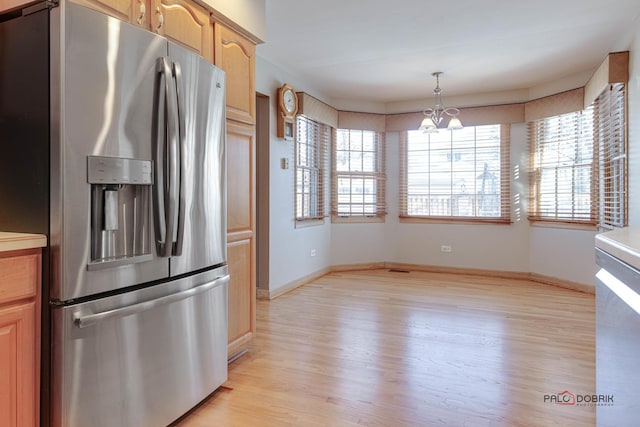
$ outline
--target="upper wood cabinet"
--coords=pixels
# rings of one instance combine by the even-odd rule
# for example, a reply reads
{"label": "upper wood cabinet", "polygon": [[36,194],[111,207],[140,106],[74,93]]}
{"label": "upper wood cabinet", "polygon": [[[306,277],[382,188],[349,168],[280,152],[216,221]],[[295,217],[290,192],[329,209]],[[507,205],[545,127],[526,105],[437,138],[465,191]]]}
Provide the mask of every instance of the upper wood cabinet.
{"label": "upper wood cabinet", "polygon": [[209,61],[213,63],[213,32],[209,12],[204,8],[190,0],[71,0],[77,3],[138,26],[158,33],[200,55]]}
{"label": "upper wood cabinet", "polygon": [[227,118],[238,121],[251,124],[255,124],[255,44],[240,34],[216,22],[214,26],[215,37],[214,50],[214,63],[226,72],[226,94]]}
{"label": "upper wood cabinet", "polygon": [[73,0],[73,2],[93,9],[122,20],[147,29],[150,29],[150,0]]}
{"label": "upper wood cabinet", "polygon": [[174,41],[199,54],[206,59],[213,63],[213,41],[212,30],[208,11],[202,7],[189,0],[151,0],[152,9],[151,18],[151,24],[152,30]]}

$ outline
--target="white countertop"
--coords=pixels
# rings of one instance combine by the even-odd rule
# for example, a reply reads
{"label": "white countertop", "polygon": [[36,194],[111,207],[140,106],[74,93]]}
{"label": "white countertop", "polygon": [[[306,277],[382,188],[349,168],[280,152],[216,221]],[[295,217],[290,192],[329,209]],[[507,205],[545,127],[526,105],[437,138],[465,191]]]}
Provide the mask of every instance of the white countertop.
{"label": "white countertop", "polygon": [[627,228],[618,229],[596,235],[596,242],[595,246],[623,261],[640,270],[640,227],[625,227]]}
{"label": "white countertop", "polygon": [[43,247],[47,245],[47,238],[45,235],[37,234],[7,232],[0,232],[0,252]]}

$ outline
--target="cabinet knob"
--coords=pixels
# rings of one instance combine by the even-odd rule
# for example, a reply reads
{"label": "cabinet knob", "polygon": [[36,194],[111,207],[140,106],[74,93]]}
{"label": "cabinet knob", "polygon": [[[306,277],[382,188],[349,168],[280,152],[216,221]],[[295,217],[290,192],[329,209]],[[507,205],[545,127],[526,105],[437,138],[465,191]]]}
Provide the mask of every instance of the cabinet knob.
{"label": "cabinet knob", "polygon": [[159,32],[162,27],[164,22],[164,18],[159,6],[156,9],[156,14],[158,17],[158,23],[155,29],[157,33],[158,32]]}
{"label": "cabinet knob", "polygon": [[146,6],[143,0],[139,0],[140,8],[140,14],[138,18],[137,17],[137,22],[139,25],[142,24],[144,18],[146,13]]}

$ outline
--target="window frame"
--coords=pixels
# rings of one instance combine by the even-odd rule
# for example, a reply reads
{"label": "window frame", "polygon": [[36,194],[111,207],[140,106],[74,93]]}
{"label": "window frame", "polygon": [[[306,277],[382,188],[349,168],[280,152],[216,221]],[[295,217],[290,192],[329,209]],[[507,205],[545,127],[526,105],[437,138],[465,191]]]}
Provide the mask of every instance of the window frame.
{"label": "window frame", "polygon": [[[501,213],[500,217],[470,216],[408,215],[408,175],[409,171],[408,156],[409,133],[418,131],[402,131],[400,135],[400,210],[399,219],[401,223],[441,223],[464,224],[494,224],[507,225],[512,223],[511,200],[511,172],[510,149],[510,124],[494,124],[490,125],[479,125],[473,127],[492,126],[500,126],[500,177],[499,181],[500,191],[500,209]],[[477,156],[477,148],[474,142],[474,156]],[[455,158],[454,150],[452,147],[450,157]],[[455,131],[441,130],[440,132],[457,132]]]}
{"label": "window frame", "polygon": [[628,176],[628,94],[627,83],[611,83],[596,99],[593,103],[596,117],[594,121],[594,151],[597,151],[598,167],[595,180],[599,185],[597,191],[598,226],[602,230],[609,230],[624,227],[628,224],[628,197],[629,193]]}
{"label": "window frame", "polygon": [[[333,129],[331,160],[332,193],[331,202],[331,221],[335,223],[360,223],[385,222],[386,213],[386,145],[384,132],[373,131],[364,129]],[[369,214],[354,214],[352,207],[348,213],[339,213],[339,196],[339,183],[342,178],[352,180],[360,178],[367,180],[375,180],[376,184],[375,200],[373,204],[374,212]],[[360,153],[364,159],[364,153],[374,153],[374,171],[364,171],[338,170],[338,151],[344,151],[350,153]],[[350,143],[352,134],[360,135],[360,150],[352,149],[350,144],[348,150],[338,150],[339,133],[346,133]],[[370,133],[373,137],[374,151],[364,150],[364,142],[365,133]],[[361,203],[344,203],[351,206]],[[362,205],[366,205],[363,200]],[[353,192],[348,194],[352,196]]]}
{"label": "window frame", "polygon": [[[331,128],[325,124],[318,122],[303,115],[296,115],[295,137],[293,142],[294,160],[294,220],[296,228],[318,225],[323,224],[326,216],[326,206],[327,148],[331,138]],[[305,175],[306,170],[311,182],[308,193],[304,191],[304,178],[301,182],[299,171]],[[301,149],[303,144],[307,146],[306,152],[313,151],[310,155],[306,157],[306,165],[300,162],[302,154]],[[305,194],[311,199],[311,204],[305,213]],[[303,127],[307,129],[303,136]],[[302,215],[298,214],[302,209]]]}
{"label": "window frame", "polygon": [[612,83],[585,109],[564,114],[582,114],[586,111],[592,111],[592,118],[590,132],[592,153],[591,170],[591,183],[590,216],[589,220],[579,219],[553,218],[540,215],[536,205],[539,203],[538,176],[534,163],[536,154],[536,134],[532,130],[538,123],[564,115],[560,114],[528,122],[530,152],[530,210],[528,218],[531,226],[593,230],[608,230],[626,226],[628,219],[628,109],[627,104],[628,100],[627,85],[623,83]]}
{"label": "window frame", "polygon": [[[595,120],[592,109],[588,109],[560,114],[531,121],[527,125],[528,130],[530,167],[529,174],[529,208],[528,219],[531,225],[550,227],[556,227],[586,229],[596,229],[596,214],[594,206],[597,188],[595,179],[596,175],[596,153],[594,149],[593,132],[593,124]],[[579,168],[587,169],[585,162],[579,162],[577,158],[580,145],[584,144],[583,138],[589,138],[590,135],[591,157],[588,168],[589,174],[589,184],[590,206],[588,212],[589,218],[580,218],[580,215],[587,215],[584,210],[574,209],[572,201],[572,217],[562,216],[557,207],[552,213],[543,211],[541,206],[543,190],[542,180],[544,171],[556,170],[555,189],[557,190],[559,181],[557,177],[558,170],[565,170],[571,167],[572,173]],[[554,143],[558,146],[557,157],[561,156],[560,149],[569,147],[566,142],[573,143],[574,160],[569,164],[550,166],[538,166],[536,160],[540,158],[546,146]],[[561,120],[572,122],[573,132],[570,137],[563,134],[562,139],[557,135],[564,131],[552,123]],[[576,197],[576,191],[572,188],[571,197],[573,201]],[[555,195],[557,200],[560,194],[556,191]],[[590,122],[592,127],[586,127]],[[568,129],[566,124],[563,129]]]}

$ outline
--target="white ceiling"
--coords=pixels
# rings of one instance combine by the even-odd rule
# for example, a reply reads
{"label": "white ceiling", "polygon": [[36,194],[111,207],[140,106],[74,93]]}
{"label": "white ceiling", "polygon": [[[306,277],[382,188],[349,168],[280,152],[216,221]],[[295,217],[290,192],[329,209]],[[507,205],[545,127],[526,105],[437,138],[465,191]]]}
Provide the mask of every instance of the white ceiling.
{"label": "white ceiling", "polygon": [[265,44],[258,46],[258,55],[271,63],[310,83],[327,97],[381,103],[429,98],[435,85],[432,71],[442,71],[441,84],[444,96],[527,89],[571,75],[595,69],[609,52],[626,48],[625,39],[639,23],[640,0],[483,0],[459,0],[446,3],[422,0],[266,0],[267,39]]}

